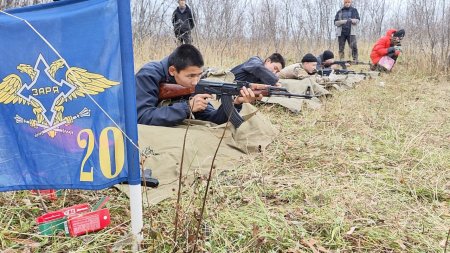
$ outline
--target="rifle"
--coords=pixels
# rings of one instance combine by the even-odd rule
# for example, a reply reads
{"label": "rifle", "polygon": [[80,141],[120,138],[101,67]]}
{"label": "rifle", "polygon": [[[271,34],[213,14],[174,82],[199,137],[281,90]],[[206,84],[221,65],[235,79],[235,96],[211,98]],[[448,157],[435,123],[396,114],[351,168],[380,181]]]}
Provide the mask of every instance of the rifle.
{"label": "rifle", "polygon": [[252,89],[252,90],[256,96],[260,95],[267,97],[273,96],[296,97],[310,99],[313,97],[308,89],[307,94],[295,94],[291,93],[285,88],[259,84],[253,84],[249,82],[242,81],[238,81],[234,83],[211,81],[201,79],[194,88],[188,88],[177,84],[161,83],[159,89],[159,99],[163,100],[195,94],[214,94],[219,97],[226,96],[240,96],[240,90],[244,87]]}
{"label": "rifle", "polygon": [[252,89],[256,96],[262,95],[267,97],[272,96],[296,97],[310,99],[313,97],[309,88],[305,94],[295,94],[291,93],[285,88],[259,84],[253,84],[249,82],[242,81],[238,81],[234,83],[213,81],[201,79],[194,88],[189,88],[176,84],[161,83],[159,87],[159,99],[162,100],[185,96],[195,94],[213,94],[220,98],[224,107],[226,113],[229,118],[231,123],[237,128],[244,122],[242,118],[235,109],[233,105],[233,96],[240,96],[240,90],[244,87]]}
{"label": "rifle", "polygon": [[367,62],[353,61],[348,60],[346,61],[334,61],[332,65],[335,64],[337,64],[341,66],[343,70],[346,70],[347,68],[347,64],[352,65],[369,65],[371,64]]}
{"label": "rifle", "polygon": [[352,70],[342,69],[338,69],[334,70],[329,68],[325,69],[322,69],[318,71],[318,74],[322,76],[328,76],[333,72],[335,74],[343,75],[352,74],[356,74],[356,72]]}
{"label": "rifle", "polygon": [[[363,72],[356,72],[352,70],[344,69],[336,69],[335,71],[334,69],[334,74],[342,75],[355,74],[367,76],[370,74]],[[317,73],[322,76],[329,76],[332,72],[333,70],[328,68],[327,69],[323,69],[318,71]]]}

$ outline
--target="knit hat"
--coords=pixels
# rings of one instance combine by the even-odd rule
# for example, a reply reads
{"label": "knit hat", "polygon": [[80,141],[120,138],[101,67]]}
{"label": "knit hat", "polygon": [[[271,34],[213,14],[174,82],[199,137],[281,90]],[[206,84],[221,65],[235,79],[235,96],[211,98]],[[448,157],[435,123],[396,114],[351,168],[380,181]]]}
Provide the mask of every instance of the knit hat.
{"label": "knit hat", "polygon": [[393,35],[393,37],[401,37],[401,38],[405,36],[405,30],[403,29],[399,29],[401,30],[397,30]]}
{"label": "knit hat", "polygon": [[313,55],[311,53],[307,53],[309,54],[304,55],[301,61],[302,63],[307,62],[317,62],[317,58]]}
{"label": "knit hat", "polygon": [[328,50],[327,50],[323,52],[323,57],[322,55],[323,61],[325,61],[331,59],[335,58],[334,57],[334,55],[332,51]]}

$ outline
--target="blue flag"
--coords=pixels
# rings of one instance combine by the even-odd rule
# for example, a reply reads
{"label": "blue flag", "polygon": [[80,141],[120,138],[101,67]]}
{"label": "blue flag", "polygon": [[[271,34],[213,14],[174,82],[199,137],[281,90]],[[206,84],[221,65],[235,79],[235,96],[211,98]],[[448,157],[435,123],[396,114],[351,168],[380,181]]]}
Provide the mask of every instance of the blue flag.
{"label": "blue flag", "polygon": [[131,34],[130,2],[126,0],[67,0],[52,3],[8,10],[0,14],[0,191],[32,189],[101,189],[126,180],[131,184],[139,184],[139,165],[137,144],[137,129],[135,103],[135,88]]}

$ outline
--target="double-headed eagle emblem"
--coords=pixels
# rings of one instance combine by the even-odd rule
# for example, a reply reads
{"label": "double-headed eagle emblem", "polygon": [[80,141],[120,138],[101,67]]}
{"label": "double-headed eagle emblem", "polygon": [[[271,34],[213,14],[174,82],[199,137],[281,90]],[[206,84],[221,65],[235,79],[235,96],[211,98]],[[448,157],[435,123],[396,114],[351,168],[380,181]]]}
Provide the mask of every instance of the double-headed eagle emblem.
{"label": "double-headed eagle emblem", "polygon": [[31,84],[24,84],[19,75],[13,74],[6,76],[0,84],[0,104],[20,104],[32,107],[35,118],[25,119],[17,114],[15,118],[17,124],[29,124],[30,127],[40,130],[34,135],[37,137],[47,134],[54,139],[57,133],[72,134],[72,132],[63,127],[70,125],[78,118],[90,116],[90,110],[85,108],[77,114],[72,116],[64,116],[64,106],[66,102],[85,97],[88,95],[95,95],[103,92],[107,89],[120,83],[112,81],[99,74],[89,72],[85,69],[77,67],[71,67],[67,69],[62,80],[57,81],[57,73],[67,65],[63,59],[59,59],[48,65],[42,55],[39,55],[38,59],[34,67],[27,64],[18,64],[17,69],[22,73],[26,73],[30,78]]}

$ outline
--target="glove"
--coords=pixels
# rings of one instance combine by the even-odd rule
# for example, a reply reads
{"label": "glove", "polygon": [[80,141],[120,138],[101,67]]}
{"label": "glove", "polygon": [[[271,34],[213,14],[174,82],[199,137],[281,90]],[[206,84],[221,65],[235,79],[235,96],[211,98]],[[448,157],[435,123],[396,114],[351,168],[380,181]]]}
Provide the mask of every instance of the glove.
{"label": "glove", "polygon": [[396,49],[394,48],[396,47],[389,47],[388,50],[388,54],[390,54],[394,53]]}
{"label": "glove", "polygon": [[399,45],[395,46],[394,47],[396,51],[398,51],[402,52],[402,50],[401,46],[397,46]]}

